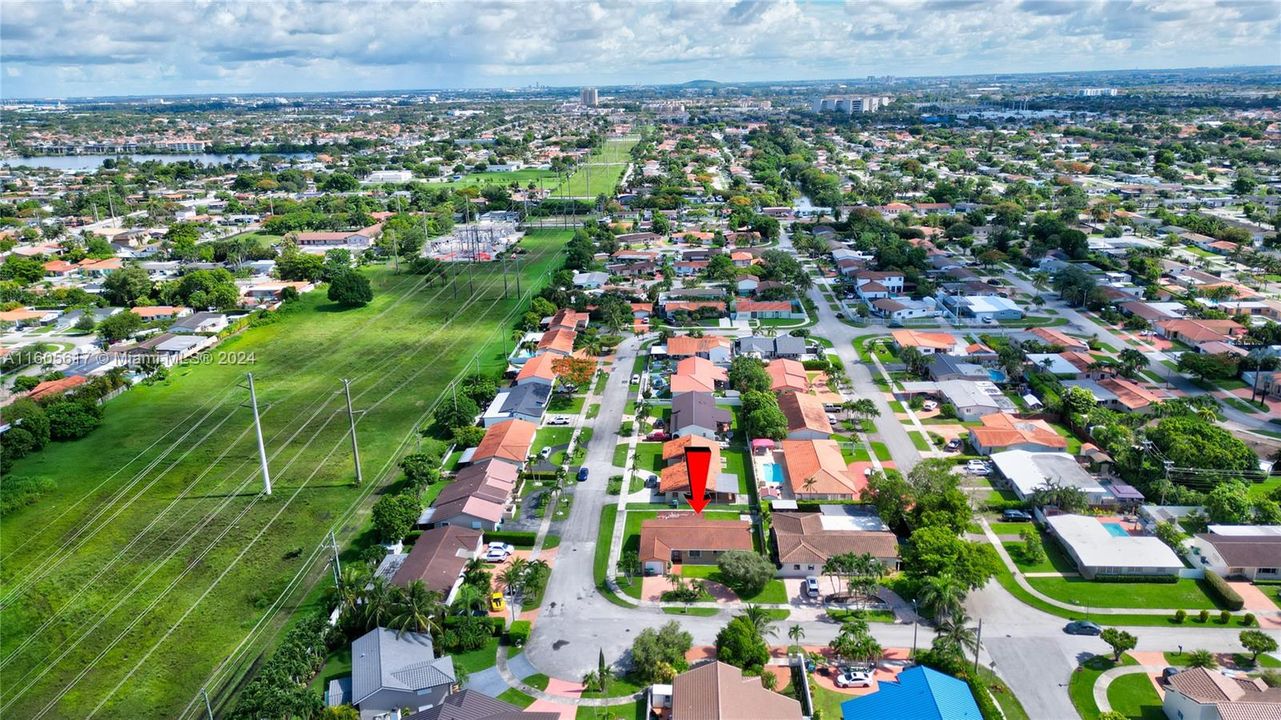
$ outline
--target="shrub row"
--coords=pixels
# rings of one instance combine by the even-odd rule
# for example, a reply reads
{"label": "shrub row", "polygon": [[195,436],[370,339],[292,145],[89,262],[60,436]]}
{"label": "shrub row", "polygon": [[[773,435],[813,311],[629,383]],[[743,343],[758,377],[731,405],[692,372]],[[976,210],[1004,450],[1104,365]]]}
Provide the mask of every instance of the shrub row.
{"label": "shrub row", "polygon": [[1229,586],[1225,580],[1214,571],[1207,569],[1205,573],[1205,583],[1211,591],[1212,596],[1216,596],[1219,601],[1229,610],[1236,611],[1243,609],[1244,600],[1234,589]]}
{"label": "shrub row", "polygon": [[1175,584],[1180,579],[1176,576],[1136,575],[1120,574],[1108,574],[1104,575],[1096,575],[1093,581],[1105,583],[1136,583],[1159,584]]}
{"label": "shrub row", "polygon": [[512,531],[488,531],[484,533],[486,542],[503,542],[508,543],[514,546],[525,548],[533,547],[536,539],[536,533],[532,532]]}
{"label": "shrub row", "polygon": [[501,635],[505,628],[505,620],[503,617],[451,615],[445,617],[443,627],[448,629],[480,621],[489,626],[489,633],[496,637]]}
{"label": "shrub row", "polygon": [[985,503],[984,508],[989,511],[994,512],[1002,512],[1013,509],[1021,510],[1029,508],[1029,502],[1017,500],[993,499]]}

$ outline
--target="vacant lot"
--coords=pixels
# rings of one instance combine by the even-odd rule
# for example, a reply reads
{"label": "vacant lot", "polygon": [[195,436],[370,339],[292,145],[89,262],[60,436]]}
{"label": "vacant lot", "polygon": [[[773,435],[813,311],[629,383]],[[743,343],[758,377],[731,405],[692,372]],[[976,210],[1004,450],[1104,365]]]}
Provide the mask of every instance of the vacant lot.
{"label": "vacant lot", "polygon": [[[498,367],[510,345],[510,325],[524,305],[514,297],[504,298],[501,271],[477,267],[474,294],[445,285],[423,286],[421,278],[369,268],[376,300],[365,308],[342,311],[325,300],[323,291],[310,294],[272,323],[250,329],[218,349],[253,355],[251,365],[193,365],[176,368],[166,381],[133,389],[108,404],[104,425],[83,441],[58,444],[18,463],[11,474],[50,479],[54,487],[34,505],[5,519],[0,531],[0,668],[0,714],[9,717],[180,717],[206,683],[217,701],[231,680],[258,655],[324,570],[322,540],[332,528],[344,545],[360,533],[369,506],[451,382],[477,360],[482,367]],[[528,236],[522,269],[529,292],[552,270],[567,233],[549,232]],[[255,376],[274,485],[271,497],[262,495],[246,391],[240,387],[248,370]],[[358,429],[366,485],[355,488],[340,378],[350,378],[354,405],[362,412]]]}
{"label": "vacant lot", "polygon": [[636,143],[636,139],[615,139],[606,141],[602,149],[592,155],[589,161],[579,166],[566,182],[553,192],[553,197],[570,197],[593,198],[601,194],[612,195],[622,176],[630,159],[629,151]]}

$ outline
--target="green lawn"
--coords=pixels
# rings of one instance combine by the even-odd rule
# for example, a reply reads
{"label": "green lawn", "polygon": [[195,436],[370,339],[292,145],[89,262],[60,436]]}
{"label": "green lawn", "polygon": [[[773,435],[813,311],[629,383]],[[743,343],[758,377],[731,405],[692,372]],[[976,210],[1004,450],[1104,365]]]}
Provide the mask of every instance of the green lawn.
{"label": "green lawn", "polygon": [[457,188],[472,186],[481,187],[488,185],[508,186],[515,181],[524,189],[531,182],[548,188],[555,187],[556,182],[556,175],[553,171],[534,168],[524,168],[520,170],[505,172],[481,172],[464,174],[459,180],[451,180],[439,183],[429,183],[427,187],[434,188],[442,187]]}
{"label": "green lawn", "polygon": [[[394,460],[416,446],[417,433],[452,382],[477,361],[484,370],[501,368],[522,303],[502,297],[502,267],[477,266],[475,295],[453,299],[449,285],[423,286],[421,277],[394,274],[386,267],[367,268],[376,296],[366,308],[340,310],[326,299],[324,289],[309,294],[280,315],[225,342],[218,351],[252,354],[253,364],[179,365],[165,381],[136,387],[106,404],[103,425],[82,441],[55,444],[15,464],[11,474],[47,480],[51,487],[35,504],[8,516],[0,526],[0,647],[6,680],[0,694],[6,716],[35,717],[50,701],[49,717],[90,716],[113,718],[177,716],[207,681],[216,706],[222,706],[252,660],[267,652],[290,616],[317,583],[329,581],[322,541],[332,527],[352,560],[374,540],[364,529],[375,494],[395,479]],[[568,232],[553,231],[527,235],[521,270],[532,293],[554,267]],[[275,494],[262,495],[244,382],[246,370],[254,373]],[[366,484],[354,487],[348,432],[338,380],[350,377],[353,403],[362,413],[357,427]]]}
{"label": "green lawn", "polygon": [[645,720],[646,703],[643,698],[633,703],[603,707],[579,706],[575,714],[575,720]]}
{"label": "green lawn", "polygon": [[[1004,535],[1019,536],[1024,529],[1030,528],[1036,531],[1036,526],[1030,522],[990,522],[989,524],[994,533],[999,536]],[[979,478],[967,478],[964,484],[972,484],[972,481]]]}
{"label": "green lawn", "polygon": [[313,680],[310,687],[314,690],[323,694],[329,683],[332,680],[350,676],[352,671],[352,665],[350,645],[344,644],[329,654],[324,665],[321,670]]}
{"label": "green lawn", "polygon": [[924,452],[930,450],[931,448],[929,441],[918,432],[909,432],[908,435],[916,449]]}
{"label": "green lawn", "polygon": [[1108,700],[1114,710],[1133,720],[1164,720],[1166,716],[1162,708],[1162,701],[1147,674],[1139,673],[1118,677],[1110,684],[1107,692]]}
{"label": "green lawn", "polygon": [[1022,572],[1045,572],[1076,573],[1077,569],[1074,562],[1061,550],[1056,541],[1047,538],[1042,534],[1040,540],[1043,551],[1043,559],[1039,563],[1029,564],[1024,561],[1023,542],[1008,542],[1002,543],[1018,567]]}
{"label": "green lawn", "polygon": [[494,637],[489,639],[484,647],[476,650],[451,656],[455,666],[460,667],[473,674],[494,666],[496,662],[496,655],[498,648],[498,638]]}
{"label": "green lawn", "polygon": [[[1071,700],[1083,720],[1096,720],[1099,716],[1099,711],[1093,697],[1093,688],[1099,676],[1104,672],[1118,665],[1108,656],[1095,656],[1086,660],[1074,670],[1069,680],[1068,691]],[[1133,659],[1125,654],[1120,664],[1127,665],[1135,664]]]}
{"label": "green lawn", "polygon": [[869,444],[875,456],[879,461],[884,462],[891,461],[892,457],[887,447],[883,442],[877,441],[871,441]]}
{"label": "green lawn", "polygon": [[1249,491],[1252,498],[1259,499],[1266,497],[1281,487],[1281,476],[1274,475],[1262,482],[1256,483],[1251,483]]}
{"label": "green lawn", "polygon": [[637,442],[634,458],[636,469],[655,473],[659,473],[663,467],[661,442]]}
{"label": "green lawn", "polygon": [[497,699],[523,709],[536,702],[534,698],[514,688],[508,688],[498,695]]}
{"label": "green lawn", "polygon": [[603,147],[592,155],[586,163],[580,164],[566,182],[562,183],[553,190],[552,197],[557,198],[565,196],[571,197],[594,198],[601,194],[612,195],[620,180],[630,159],[628,152],[637,143],[636,139],[612,139],[606,141]]}
{"label": "green lawn", "polygon": [[625,443],[620,441],[615,448],[612,460],[613,465],[623,469],[625,466],[628,447]]}
{"label": "green lawn", "polygon": [[563,446],[568,444],[573,434],[573,428],[562,426],[545,426],[538,429],[536,433],[532,450],[534,453],[538,453],[542,448]]}
{"label": "green lawn", "polygon": [[[781,604],[787,602],[786,588],[781,580],[775,578],[767,583],[764,589],[758,594],[740,599],[746,602],[761,604]],[[687,564],[681,566],[681,573],[683,577],[699,578],[725,584],[716,565],[691,565]]]}
{"label": "green lawn", "polygon": [[1174,584],[1156,583],[1116,583],[1096,582],[1078,578],[1028,578],[1028,582],[1037,590],[1057,600],[1092,607],[1123,608],[1161,608],[1195,610],[1204,608],[1214,610],[1216,605],[1195,580],[1181,579]]}

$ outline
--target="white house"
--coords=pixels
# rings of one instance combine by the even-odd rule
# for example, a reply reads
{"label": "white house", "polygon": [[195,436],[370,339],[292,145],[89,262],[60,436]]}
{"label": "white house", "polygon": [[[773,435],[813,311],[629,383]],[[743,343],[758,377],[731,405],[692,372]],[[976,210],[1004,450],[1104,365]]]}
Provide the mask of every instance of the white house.
{"label": "white house", "polygon": [[1131,536],[1118,524],[1112,523],[1110,527],[1095,517],[1071,514],[1049,515],[1044,519],[1051,534],[1058,538],[1065,551],[1073,558],[1082,576],[1088,579],[1110,575],[1134,575],[1177,576],[1184,566],[1178,556],[1161,540],[1152,536]]}

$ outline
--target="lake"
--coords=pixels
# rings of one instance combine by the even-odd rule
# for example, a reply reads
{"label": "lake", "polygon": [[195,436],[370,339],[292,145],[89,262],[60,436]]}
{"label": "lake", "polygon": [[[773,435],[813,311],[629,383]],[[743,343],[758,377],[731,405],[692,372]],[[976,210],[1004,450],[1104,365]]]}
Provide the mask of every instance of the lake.
{"label": "lake", "polygon": [[[98,169],[105,160],[129,157],[135,162],[156,161],[167,163],[194,161],[204,164],[214,164],[233,163],[240,159],[255,164],[262,154],[258,153],[205,154],[143,154],[121,155],[87,155],[43,156],[24,158],[8,158],[0,161],[0,166],[15,167],[24,166],[45,168],[68,171],[92,171]],[[314,156],[310,153],[280,154],[281,156],[303,160],[311,160]]]}

